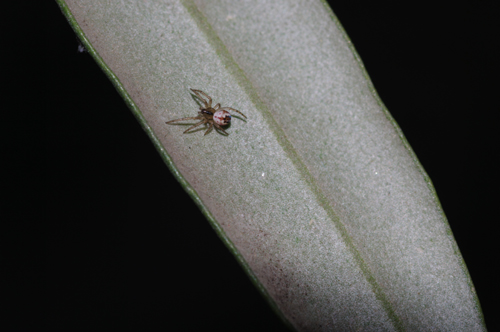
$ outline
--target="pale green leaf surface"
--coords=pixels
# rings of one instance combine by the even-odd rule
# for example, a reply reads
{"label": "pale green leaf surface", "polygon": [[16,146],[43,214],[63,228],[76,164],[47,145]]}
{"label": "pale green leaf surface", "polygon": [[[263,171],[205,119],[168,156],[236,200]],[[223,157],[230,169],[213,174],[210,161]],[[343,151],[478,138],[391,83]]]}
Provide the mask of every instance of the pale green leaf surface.
{"label": "pale green leaf surface", "polygon": [[[171,169],[204,212],[213,226],[275,309],[298,330],[383,331],[485,331],[481,310],[472,283],[430,181],[395,123],[378,98],[350,42],[327,5],[318,1],[103,1],[59,0],[61,6],[86,45],[126,99]],[[183,135],[184,125],[165,125],[168,120],[196,115],[198,107],[188,88],[201,89],[223,106],[234,107],[248,116],[247,122],[234,118],[227,137],[214,132],[206,136],[200,131]]]}

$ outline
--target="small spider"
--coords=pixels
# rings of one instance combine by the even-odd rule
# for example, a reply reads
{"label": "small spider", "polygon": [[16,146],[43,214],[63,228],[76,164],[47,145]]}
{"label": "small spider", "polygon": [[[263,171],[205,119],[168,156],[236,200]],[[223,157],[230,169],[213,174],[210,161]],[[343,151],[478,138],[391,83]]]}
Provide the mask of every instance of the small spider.
{"label": "small spider", "polygon": [[[212,108],[212,98],[200,90],[191,89],[196,95],[204,104],[204,105],[200,107],[199,115],[195,117],[189,117],[177,119],[166,122],[168,124],[179,121],[188,120],[193,120],[197,119],[202,120],[184,131],[185,133],[198,126],[204,124],[208,123],[209,127],[204,135],[206,135],[211,131],[213,127],[221,131],[228,136],[228,133],[220,126],[225,126],[229,124],[231,120],[231,114],[226,110],[231,110],[240,114],[245,118],[247,117],[244,114],[237,110],[229,107],[225,107],[221,108],[219,103]],[[208,99],[208,102],[201,96],[202,95]]]}

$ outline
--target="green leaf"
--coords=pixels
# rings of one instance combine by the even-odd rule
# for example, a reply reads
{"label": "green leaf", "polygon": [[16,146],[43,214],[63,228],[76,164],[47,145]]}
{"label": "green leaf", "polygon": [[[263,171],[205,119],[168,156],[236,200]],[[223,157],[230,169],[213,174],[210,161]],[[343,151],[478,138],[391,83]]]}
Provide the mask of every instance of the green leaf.
{"label": "green leaf", "polygon": [[[296,330],[396,330],[484,331],[485,327],[475,291],[431,182],[396,124],[378,97],[350,41],[328,6],[323,2],[257,1],[104,1],[58,0],[61,9],[89,51],[113,82],[149,135],[169,168],[198,205],[221,238],[277,313]],[[202,130],[182,135],[187,126],[164,124],[176,118],[196,116],[199,105],[188,88],[201,89],[223,106],[236,108],[248,116],[248,120],[235,116],[226,137],[214,131],[205,137]]]}

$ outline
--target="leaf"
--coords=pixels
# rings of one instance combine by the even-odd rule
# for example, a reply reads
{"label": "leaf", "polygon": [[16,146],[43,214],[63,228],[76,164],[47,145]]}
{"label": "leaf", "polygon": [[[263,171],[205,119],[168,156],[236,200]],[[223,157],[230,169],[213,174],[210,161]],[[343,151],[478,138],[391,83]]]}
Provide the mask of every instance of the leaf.
{"label": "leaf", "polygon": [[[472,331],[485,330],[479,303],[466,268],[431,183],[398,127],[376,94],[359,58],[342,28],[326,4],[321,2],[257,1],[253,2],[225,1],[69,1],[58,0],[60,7],[89,51],[113,82],[149,135],[169,168],[198,205],[213,227],[278,314],[297,330],[431,330]],[[166,125],[165,121],[196,115],[198,104],[188,88],[204,90],[217,103],[241,110],[249,120],[234,118],[227,137],[214,132],[204,137],[202,130],[183,135],[184,125]]]}

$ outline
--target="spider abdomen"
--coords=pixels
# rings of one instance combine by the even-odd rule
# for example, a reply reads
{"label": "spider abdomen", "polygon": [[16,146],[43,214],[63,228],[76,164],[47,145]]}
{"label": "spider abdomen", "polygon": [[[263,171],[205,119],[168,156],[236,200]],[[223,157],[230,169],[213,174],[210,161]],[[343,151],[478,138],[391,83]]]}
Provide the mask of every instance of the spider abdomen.
{"label": "spider abdomen", "polygon": [[229,124],[231,120],[231,114],[228,112],[224,110],[220,110],[222,111],[216,111],[213,115],[213,119],[215,122],[216,123],[221,126],[224,126]]}

